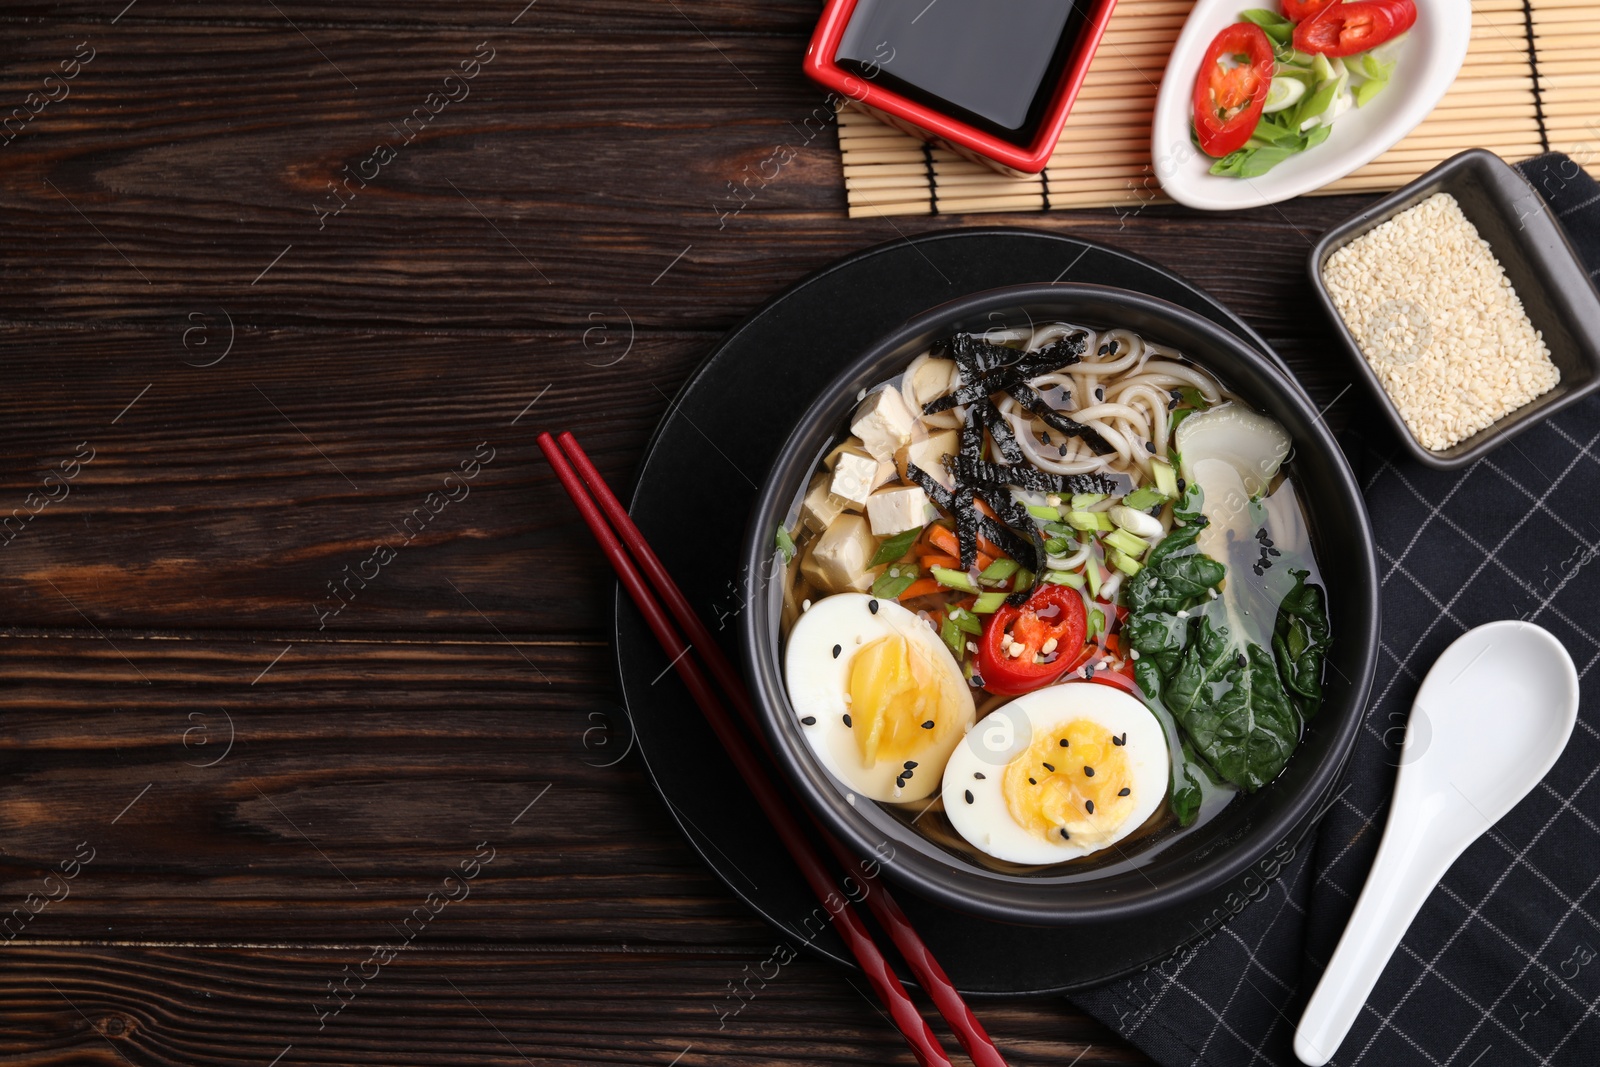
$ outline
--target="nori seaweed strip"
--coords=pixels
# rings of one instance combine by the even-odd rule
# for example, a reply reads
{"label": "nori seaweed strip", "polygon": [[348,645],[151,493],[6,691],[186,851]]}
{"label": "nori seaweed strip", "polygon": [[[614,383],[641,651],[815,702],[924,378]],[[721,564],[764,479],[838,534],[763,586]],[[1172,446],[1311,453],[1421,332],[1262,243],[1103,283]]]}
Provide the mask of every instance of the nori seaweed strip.
{"label": "nori seaweed strip", "polygon": [[978,405],[983,422],[1007,463],[1023,463],[1026,459],[1009,424],[1001,414],[996,406],[987,398]]}
{"label": "nori seaweed strip", "polygon": [[1042,471],[1030,465],[1005,466],[972,459],[964,455],[956,457],[953,472],[959,484],[974,486],[981,490],[986,487],[1009,486],[1040,492],[1067,493],[1114,493],[1118,483],[1103,475],[1095,474],[1058,475]]}
{"label": "nori seaweed strip", "polygon": [[924,405],[923,413],[929,415],[948,410],[959,404],[971,404],[998,392],[1011,392],[1018,387],[1027,388],[1027,380],[1079,362],[1084,348],[1083,335],[1074,335],[1031,353],[1018,353],[1014,350],[985,345],[988,351],[1005,353],[1011,357],[1003,363],[986,366],[981,360],[971,355],[971,350],[958,345],[951,348],[954,353],[967,352],[968,361],[964,366],[957,355],[958,364],[965,372],[957,389]]}
{"label": "nori seaweed strip", "polygon": [[1014,559],[1032,571],[1038,572],[1039,567],[1039,558],[1032,543],[1017,534],[1014,530],[991,517],[980,515],[979,532]]}
{"label": "nori seaweed strip", "polygon": [[1018,350],[990,344],[971,334],[963,333],[954,335],[934,345],[934,351],[946,351],[964,373],[963,382],[982,376],[996,368],[1013,362],[1020,354]]}
{"label": "nori seaweed strip", "polygon": [[954,513],[959,551],[959,562],[962,570],[970,571],[976,566],[978,529],[981,516],[976,507],[974,490],[960,487],[954,495]]}
{"label": "nori seaweed strip", "polygon": [[1063,415],[1052,408],[1040,393],[1024,382],[1007,386],[1007,391],[1029,412],[1042,420],[1052,428],[1066,435],[1078,437],[1095,452],[1102,455],[1114,451],[1111,445],[1096,431]]}
{"label": "nori seaweed strip", "polygon": [[913,462],[907,462],[907,477],[920,487],[934,504],[943,511],[949,514],[954,514],[954,498],[952,492],[944,487],[937,479]]}
{"label": "nori seaweed strip", "polygon": [[972,404],[967,410],[959,439],[959,454],[981,460],[984,452],[984,427],[981,412],[977,404]]}
{"label": "nori seaweed strip", "polygon": [[[977,531],[989,540],[1032,570],[1037,571],[1040,556],[1035,546],[995,519],[977,512],[974,504],[971,511],[978,516]],[[907,463],[907,478],[922,488],[932,502],[943,511],[959,520],[956,501],[957,495],[946,488],[929,473],[913,463]]]}

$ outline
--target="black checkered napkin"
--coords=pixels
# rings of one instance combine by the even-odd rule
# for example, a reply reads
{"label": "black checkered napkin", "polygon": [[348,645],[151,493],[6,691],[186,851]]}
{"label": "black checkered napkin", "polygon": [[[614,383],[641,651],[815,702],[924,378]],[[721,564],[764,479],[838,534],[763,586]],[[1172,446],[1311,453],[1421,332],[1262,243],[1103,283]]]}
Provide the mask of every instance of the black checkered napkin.
{"label": "black checkered napkin", "polygon": [[[1464,631],[1485,622],[1516,617],[1539,623],[1564,643],[1581,672],[1582,709],[1568,748],[1544,782],[1458,860],[1424,906],[1333,1061],[1338,1067],[1594,1067],[1600,1063],[1600,720],[1600,616],[1600,399],[1570,407],[1460,472],[1439,472],[1402,459],[1391,439],[1363,445],[1364,486],[1377,540],[1383,601],[1381,658],[1366,722],[1331,810],[1285,864],[1276,883],[1203,943],[1135,976],[1073,998],[1165,1065],[1294,1065],[1293,1029],[1347,921],[1381,837],[1410,705],[1430,664]],[[1528,161],[1520,168],[1562,219],[1588,268],[1600,268],[1600,186],[1558,152]]]}

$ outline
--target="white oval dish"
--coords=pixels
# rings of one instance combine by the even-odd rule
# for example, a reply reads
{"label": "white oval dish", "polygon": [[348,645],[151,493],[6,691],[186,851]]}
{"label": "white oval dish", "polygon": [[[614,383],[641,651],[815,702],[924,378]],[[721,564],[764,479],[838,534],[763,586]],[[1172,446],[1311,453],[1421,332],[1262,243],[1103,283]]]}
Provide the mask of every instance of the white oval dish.
{"label": "white oval dish", "polygon": [[1198,0],[1172,51],[1159,92],[1152,125],[1151,153],[1157,178],[1168,196],[1183,205],[1206,210],[1240,209],[1270,204],[1314,191],[1353,172],[1391,148],[1427,117],[1452,85],[1465,58],[1470,39],[1470,5],[1457,0],[1415,0],[1419,18],[1405,38],[1396,43],[1394,57],[1398,60],[1391,83],[1364,107],[1351,109],[1339,117],[1326,141],[1277,165],[1265,175],[1250,179],[1210,175],[1213,160],[1194,147],[1191,135],[1193,85],[1205,52],[1218,32],[1238,20],[1239,12],[1255,7],[1278,8],[1274,0]]}

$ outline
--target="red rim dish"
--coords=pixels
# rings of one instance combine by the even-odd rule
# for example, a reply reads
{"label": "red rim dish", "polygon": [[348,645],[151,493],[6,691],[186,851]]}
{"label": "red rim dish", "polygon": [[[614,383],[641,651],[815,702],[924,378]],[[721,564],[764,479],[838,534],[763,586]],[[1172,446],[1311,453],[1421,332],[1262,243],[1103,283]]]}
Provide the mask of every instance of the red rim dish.
{"label": "red rim dish", "polygon": [[1028,145],[1020,145],[973,126],[870,81],[837,65],[834,59],[858,0],[828,0],[806,53],[802,68],[810,78],[897,129],[922,139],[938,142],[964,157],[1016,176],[1036,175],[1046,167],[1058,143],[1063,128],[1114,9],[1116,0],[1089,0],[1092,5],[1075,48],[1061,72],[1048,105]]}

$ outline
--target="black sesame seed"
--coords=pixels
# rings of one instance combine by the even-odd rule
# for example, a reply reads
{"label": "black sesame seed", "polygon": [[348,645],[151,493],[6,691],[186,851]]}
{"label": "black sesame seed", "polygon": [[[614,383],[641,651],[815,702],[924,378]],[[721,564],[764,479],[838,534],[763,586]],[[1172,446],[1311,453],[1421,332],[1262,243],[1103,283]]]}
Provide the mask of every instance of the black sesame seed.
{"label": "black sesame seed", "polygon": [[1065,828],[1059,828],[1058,831],[1062,839],[1066,840],[1071,838],[1068,832]]}
{"label": "black sesame seed", "polygon": [[1084,768],[1084,772],[1087,777],[1093,777],[1095,773],[1094,768],[1086,765]]}
{"label": "black sesame seed", "polygon": [[1040,431],[1041,444],[1048,445],[1052,443],[1050,436],[1047,432]]}
{"label": "black sesame seed", "polygon": [[1061,738],[1059,741],[1059,745],[1064,748],[1069,747],[1069,741],[1065,738]]}
{"label": "black sesame seed", "polygon": [[964,798],[967,804],[974,804],[974,796],[970,790],[966,790],[964,793]]}
{"label": "black sesame seed", "polygon": [[808,726],[815,725],[817,719],[813,716],[805,716],[800,720],[802,724]]}
{"label": "black sesame seed", "polygon": [[1058,455],[1062,457],[1066,456],[1068,452],[1068,447],[1065,443],[1059,446]]}
{"label": "black sesame seed", "polygon": [[1145,445],[1147,452],[1153,454],[1157,451],[1154,442],[1146,440]]}
{"label": "black sesame seed", "polygon": [[935,724],[934,720],[927,720],[922,723],[921,726],[924,729],[930,729],[934,728]]}
{"label": "black sesame seed", "polygon": [[986,775],[981,772],[974,772],[974,778],[978,780],[986,780]]}
{"label": "black sesame seed", "polygon": [[1086,680],[1090,680],[1093,678],[1094,670],[1093,665],[1085,666],[1085,672],[1084,676]]}
{"label": "black sesame seed", "polygon": [[1248,662],[1245,655],[1241,652],[1236,655],[1236,663],[1238,667],[1245,668],[1248,664]]}
{"label": "black sesame seed", "polygon": [[1113,340],[1109,346],[1109,354],[1116,355],[1120,346],[1120,342]]}
{"label": "black sesame seed", "polygon": [[1124,797],[1130,795],[1132,789],[1125,787],[1119,791],[1117,795],[1120,797]]}
{"label": "black sesame seed", "polygon": [[1113,744],[1117,746],[1123,746],[1126,742],[1126,735],[1125,731],[1122,735],[1113,737]]}
{"label": "black sesame seed", "polygon": [[1103,356],[1108,354],[1110,350],[1109,344],[1104,344],[1098,347],[1097,354]]}
{"label": "black sesame seed", "polygon": [[836,660],[841,654],[842,650],[842,646],[838,644],[835,644],[832,649],[832,657]]}
{"label": "black sesame seed", "polygon": [[1175,410],[1181,401],[1181,396],[1175,393],[1171,397],[1167,406],[1169,411]]}
{"label": "black sesame seed", "polygon": [[852,726],[851,716],[846,712],[842,717],[842,721],[847,728],[851,728]]}
{"label": "black sesame seed", "polygon": [[1103,401],[1105,398],[1105,389],[1102,387],[1097,387],[1095,391],[1097,400]]}
{"label": "black sesame seed", "polygon": [[872,614],[876,614],[878,610],[878,601],[875,599],[871,599],[868,604],[869,610]]}
{"label": "black sesame seed", "polygon": [[1257,529],[1255,536],[1258,541],[1265,542],[1268,538],[1265,528]]}
{"label": "black sesame seed", "polygon": [[1053,765],[1047,762],[1042,762],[1042,766],[1047,770],[1053,773],[1056,769]]}
{"label": "black sesame seed", "polygon": [[919,766],[918,761],[908,760],[903,763],[903,766],[907,769],[913,769]]}
{"label": "black sesame seed", "polygon": [[1268,546],[1265,551],[1268,555],[1276,557],[1281,555],[1281,551],[1273,547]]}
{"label": "black sesame seed", "polygon": [[1094,806],[1094,802],[1091,800],[1086,800],[1086,809],[1089,814],[1093,814],[1095,809]]}
{"label": "black sesame seed", "polygon": [[1037,780],[1030,776],[1028,780],[1030,784],[1037,785]]}

